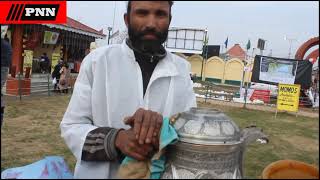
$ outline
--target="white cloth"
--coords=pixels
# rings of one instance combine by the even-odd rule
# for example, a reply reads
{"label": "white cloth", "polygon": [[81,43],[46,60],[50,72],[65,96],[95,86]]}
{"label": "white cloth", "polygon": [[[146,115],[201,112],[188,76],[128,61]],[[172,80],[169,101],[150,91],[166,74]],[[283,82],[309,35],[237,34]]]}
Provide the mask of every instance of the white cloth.
{"label": "white cloth", "polygon": [[56,77],[55,77],[52,82],[53,85],[57,84],[57,81]]}
{"label": "white cloth", "polygon": [[126,116],[131,116],[140,107],[161,113],[164,117],[168,117],[179,112],[187,111],[191,107],[196,107],[196,100],[189,74],[191,66],[186,60],[168,52],[167,56],[158,63],[152,75],[144,97],[143,96],[143,84],[141,71],[133,52],[125,43],[103,47],[97,49],[86,56],[82,63],[80,71],[76,81],[73,93],[68,107],[60,125],[61,131],[61,135],[77,159],[74,177],[91,179],[102,178],[114,178],[119,167],[119,163],[115,162],[91,162],[81,161],[82,148],[86,137],[89,132],[98,127],[108,127],[129,129],[129,126],[124,125],[123,120]]}

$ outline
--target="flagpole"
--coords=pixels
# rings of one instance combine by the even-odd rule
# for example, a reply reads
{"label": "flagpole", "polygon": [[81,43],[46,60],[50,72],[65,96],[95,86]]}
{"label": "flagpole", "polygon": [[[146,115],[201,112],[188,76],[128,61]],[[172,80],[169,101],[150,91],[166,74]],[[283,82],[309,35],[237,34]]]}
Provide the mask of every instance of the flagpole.
{"label": "flagpole", "polygon": [[[247,100],[246,102],[247,98],[247,89],[248,81],[246,86],[244,81],[243,83],[244,88],[245,86],[244,99],[244,108],[246,108],[246,106]],[[247,60],[248,48],[246,51],[245,63],[244,66],[243,78],[243,82],[245,78],[244,79],[245,74],[246,70],[245,72],[246,68],[246,64]]]}
{"label": "flagpole", "polygon": [[209,43],[205,41],[207,41],[207,34],[208,30],[206,29],[205,28],[204,46],[203,45],[202,57],[203,59],[202,60],[201,75],[201,82],[203,78],[203,72],[204,74],[203,70],[204,66],[203,68],[204,65],[203,65],[205,58],[206,58],[204,53],[206,52],[203,52],[207,50],[207,43]]}
{"label": "flagpole", "polygon": [[[246,45],[245,57],[244,64],[243,73],[240,89],[240,96],[241,94],[242,88],[245,86],[246,87],[245,85],[244,78],[246,70],[247,59],[248,51],[250,48],[251,44],[250,39],[249,39]],[[246,102],[247,90],[245,87],[245,91],[243,96],[244,98],[244,108],[246,108]]]}
{"label": "flagpole", "polygon": [[[242,68],[243,73],[242,74],[242,78],[240,86],[240,89],[239,92],[241,98],[241,94],[244,82],[245,68],[245,63],[243,63],[244,65],[243,70]],[[245,61],[244,62],[246,61],[247,50],[246,49],[245,57]]]}
{"label": "flagpole", "polygon": [[224,50],[224,46],[222,45],[221,53],[222,55],[224,51],[222,50]]}
{"label": "flagpole", "polygon": [[114,30],[115,17],[116,9],[117,1],[115,1],[114,6],[114,12],[113,17],[112,30],[112,35]]}
{"label": "flagpole", "polygon": [[254,59],[253,55],[254,53],[255,48],[253,48],[252,53],[252,59]]}

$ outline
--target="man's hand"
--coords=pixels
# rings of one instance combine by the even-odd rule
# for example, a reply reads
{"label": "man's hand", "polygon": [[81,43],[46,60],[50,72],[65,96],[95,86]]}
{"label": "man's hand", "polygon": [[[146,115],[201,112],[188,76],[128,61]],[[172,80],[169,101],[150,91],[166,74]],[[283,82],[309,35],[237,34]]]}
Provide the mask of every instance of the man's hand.
{"label": "man's hand", "polygon": [[133,128],[136,139],[140,142],[138,143],[141,144],[148,143],[146,144],[152,143],[157,147],[154,143],[159,136],[163,118],[161,114],[149,110],[145,110],[141,108],[139,108],[135,113],[134,115],[125,119],[125,124],[129,125]]}
{"label": "man's hand", "polygon": [[152,153],[154,152],[153,149],[154,149],[152,145],[148,144],[140,145],[136,139],[135,138],[134,133],[132,128],[128,130],[120,130],[118,133],[115,141],[115,145],[122,153],[135,159],[141,161],[145,160],[153,155]]}

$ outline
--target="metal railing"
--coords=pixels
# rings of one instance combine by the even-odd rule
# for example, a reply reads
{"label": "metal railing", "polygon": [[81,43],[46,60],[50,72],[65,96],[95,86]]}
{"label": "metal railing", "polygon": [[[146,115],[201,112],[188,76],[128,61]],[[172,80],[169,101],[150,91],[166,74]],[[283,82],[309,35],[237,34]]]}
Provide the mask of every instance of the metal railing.
{"label": "metal railing", "polygon": [[[54,91],[54,86],[52,83],[51,73],[43,74],[38,74],[34,77],[28,78],[24,78],[21,73],[17,74],[17,78],[13,78],[9,76],[3,88],[2,89],[2,94],[5,95],[10,96],[14,96],[20,99],[21,101],[24,96],[37,95],[44,95],[51,96]],[[73,86],[77,75],[71,75],[68,82],[68,92],[72,93],[73,89]],[[60,92],[57,89],[56,92]]]}
{"label": "metal railing", "polygon": [[[197,97],[203,99],[205,103],[209,100],[214,100],[227,102],[238,103],[242,103],[245,109],[248,104],[253,105],[259,105],[275,107],[277,106],[277,100],[278,98],[277,93],[269,91],[269,93],[265,93],[269,90],[261,90],[257,89],[254,91],[254,89],[246,88],[244,93],[239,92],[239,86],[234,86],[219,84],[211,82],[205,81],[194,81],[194,83],[197,83],[194,89]],[[319,109],[319,107],[314,107],[315,102],[312,101],[306,94],[300,93],[299,102],[299,107],[308,108],[312,110]],[[255,95],[252,95],[253,90]]]}

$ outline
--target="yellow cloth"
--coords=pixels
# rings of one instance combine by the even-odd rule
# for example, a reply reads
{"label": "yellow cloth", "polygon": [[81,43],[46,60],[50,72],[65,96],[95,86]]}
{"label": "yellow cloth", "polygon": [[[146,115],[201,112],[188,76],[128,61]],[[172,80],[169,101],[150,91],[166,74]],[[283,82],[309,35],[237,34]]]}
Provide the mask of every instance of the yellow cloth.
{"label": "yellow cloth", "polygon": [[[147,161],[130,161],[130,163],[126,164],[122,164],[118,172],[118,178],[125,179],[150,179],[151,165],[151,161],[149,160],[145,160]],[[152,157],[152,160],[160,158],[163,153],[164,155],[164,150],[161,150]]]}
{"label": "yellow cloth", "polygon": [[165,168],[165,148],[166,146],[174,143],[178,140],[178,136],[174,128],[170,124],[171,120],[170,122],[169,118],[164,118],[161,130],[159,142],[159,150],[150,160],[142,161],[138,161],[132,158],[127,156],[123,161],[118,172],[118,178],[129,179],[160,179],[162,173],[164,172]]}

